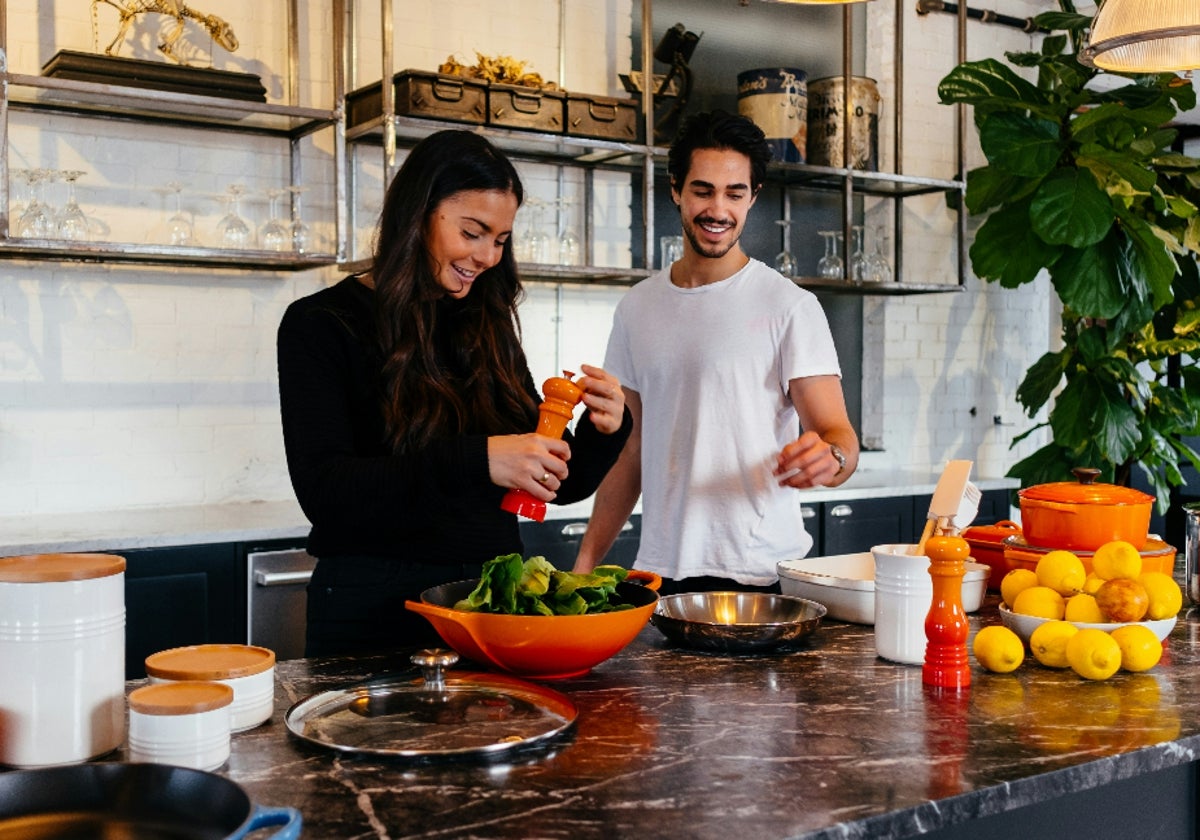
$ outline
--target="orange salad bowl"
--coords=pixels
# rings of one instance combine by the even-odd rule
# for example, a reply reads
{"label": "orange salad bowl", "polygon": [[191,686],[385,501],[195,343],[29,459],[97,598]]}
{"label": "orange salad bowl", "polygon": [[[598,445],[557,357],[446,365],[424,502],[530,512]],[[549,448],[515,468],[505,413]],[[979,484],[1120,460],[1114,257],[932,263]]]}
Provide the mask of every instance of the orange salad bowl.
{"label": "orange salad bowl", "polygon": [[534,679],[560,679],[583,675],[624,648],[646,625],[657,604],[661,578],[655,573],[633,570],[625,581],[617,585],[617,594],[624,603],[633,605],[630,609],[592,614],[555,616],[498,614],[455,609],[454,605],[471,593],[479,583],[478,579],[455,582],[427,589],[422,593],[420,602],[406,601],[407,608],[426,617],[446,643],[463,657],[518,676]]}

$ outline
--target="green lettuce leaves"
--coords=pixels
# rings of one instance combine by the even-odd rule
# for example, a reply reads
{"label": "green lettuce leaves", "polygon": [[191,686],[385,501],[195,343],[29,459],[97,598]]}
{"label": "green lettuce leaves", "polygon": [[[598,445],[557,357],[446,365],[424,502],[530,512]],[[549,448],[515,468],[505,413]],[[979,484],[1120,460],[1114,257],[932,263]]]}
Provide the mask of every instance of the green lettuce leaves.
{"label": "green lettuce leaves", "polygon": [[457,610],[520,615],[580,615],[629,609],[633,605],[621,603],[616,592],[617,584],[626,579],[629,570],[617,565],[600,565],[587,575],[559,571],[542,556],[534,556],[525,561],[516,553],[497,557],[484,563],[479,584],[467,597],[455,604]]}

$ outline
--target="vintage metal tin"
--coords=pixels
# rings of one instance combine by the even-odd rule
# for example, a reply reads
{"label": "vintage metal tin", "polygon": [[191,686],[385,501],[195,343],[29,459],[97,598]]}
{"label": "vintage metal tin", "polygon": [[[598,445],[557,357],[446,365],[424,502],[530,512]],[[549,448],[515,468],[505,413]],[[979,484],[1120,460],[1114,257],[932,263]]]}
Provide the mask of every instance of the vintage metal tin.
{"label": "vintage metal tin", "polygon": [[772,148],[775,161],[803,163],[806,159],[808,98],[805,72],[799,69],[782,67],[749,70],[738,74],[738,113],[753,121],[765,134]]}
{"label": "vintage metal tin", "polygon": [[634,142],[639,142],[641,135],[641,124],[638,118],[639,110],[634,98],[616,98],[573,93],[566,93],[566,131],[567,135]]}
{"label": "vintage metal tin", "polygon": [[867,77],[851,76],[849,97],[851,118],[850,127],[849,163],[844,163],[843,129],[846,98],[844,94],[844,77],[838,76],[814,80],[808,84],[808,164],[843,167],[871,171],[879,169],[878,128],[882,100],[875,81]]}
{"label": "vintage metal tin", "polygon": [[[407,69],[393,75],[395,115],[423,117],[477,124],[485,123],[487,113],[487,83],[480,80],[451,75]],[[346,100],[348,125],[353,126],[367,122],[380,116],[382,109],[382,84],[376,83],[348,93]]]}
{"label": "vintage metal tin", "polygon": [[487,124],[495,126],[536,130],[551,133],[560,133],[564,131],[566,94],[562,91],[541,89],[518,85],[488,84],[487,89]]}

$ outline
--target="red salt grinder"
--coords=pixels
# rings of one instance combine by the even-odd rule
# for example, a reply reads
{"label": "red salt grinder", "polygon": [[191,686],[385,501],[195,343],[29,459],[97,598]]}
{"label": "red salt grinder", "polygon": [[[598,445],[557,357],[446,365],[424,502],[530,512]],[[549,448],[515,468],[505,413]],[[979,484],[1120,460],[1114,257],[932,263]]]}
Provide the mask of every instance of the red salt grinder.
{"label": "red salt grinder", "polygon": [[943,688],[960,689],[970,686],[970,669],[966,644],[969,630],[968,621],[962,606],[961,591],[966,559],[970,552],[970,545],[963,539],[955,535],[940,535],[929,538],[926,544],[926,553],[931,560],[929,571],[932,578],[933,592],[931,606],[925,621],[925,630],[927,642],[922,677],[924,684]]}
{"label": "red salt grinder", "polygon": [[[568,423],[572,419],[574,409],[583,396],[583,391],[571,381],[575,374],[570,371],[563,371],[563,377],[551,377],[543,383],[544,400],[539,406],[539,419],[535,433],[560,440]],[[500,505],[503,510],[539,522],[543,521],[546,513],[546,503],[521,489],[513,488],[506,493]]]}

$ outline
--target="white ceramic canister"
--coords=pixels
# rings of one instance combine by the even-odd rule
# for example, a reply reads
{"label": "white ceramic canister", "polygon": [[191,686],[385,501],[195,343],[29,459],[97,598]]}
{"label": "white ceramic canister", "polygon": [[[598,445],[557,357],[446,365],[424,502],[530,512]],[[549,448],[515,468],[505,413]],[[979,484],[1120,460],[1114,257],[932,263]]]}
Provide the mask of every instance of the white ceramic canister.
{"label": "white ceramic canister", "polygon": [[231,749],[231,707],[234,702],[234,690],[224,683],[181,681],[146,685],[132,691],[129,696],[129,726],[128,751],[130,761],[165,764],[208,771],[217,769],[228,760]]}
{"label": "white ceramic canister", "polygon": [[125,737],[125,649],[124,557],[105,554],[40,554],[0,558],[0,764],[29,768],[79,763],[117,749]]}
{"label": "white ceramic canister", "polygon": [[234,700],[230,711],[232,732],[239,732],[262,724],[270,718],[274,707],[274,652],[264,647],[233,644],[205,644],[168,649],[151,655],[145,660],[146,673],[152,682],[189,681],[214,681],[228,684],[234,690]]}
{"label": "white ceramic canister", "polygon": [[891,544],[872,547],[875,562],[874,629],[876,650],[879,657],[906,664],[924,664],[926,641],[924,624],[932,602],[932,580],[929,574],[930,559],[924,555],[915,555],[916,546],[911,544]]}

